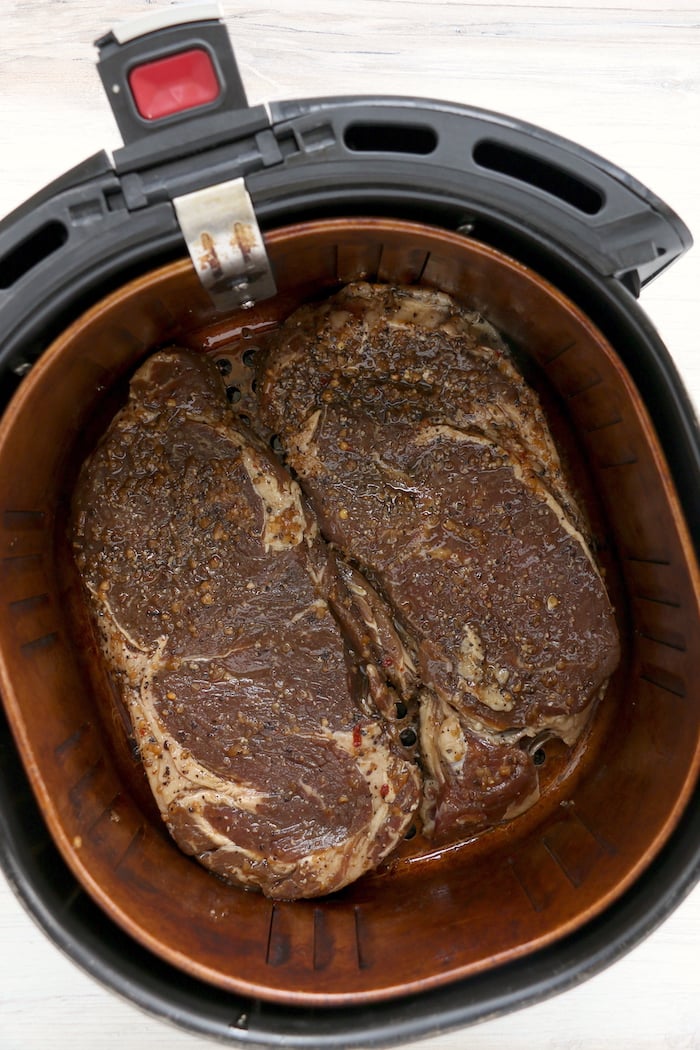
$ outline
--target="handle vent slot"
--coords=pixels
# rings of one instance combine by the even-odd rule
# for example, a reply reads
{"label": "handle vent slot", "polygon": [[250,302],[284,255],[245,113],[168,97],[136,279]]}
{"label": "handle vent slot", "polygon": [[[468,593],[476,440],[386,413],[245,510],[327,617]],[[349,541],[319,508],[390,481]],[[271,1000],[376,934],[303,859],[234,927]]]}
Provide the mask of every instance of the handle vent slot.
{"label": "handle vent slot", "polygon": [[346,148],[353,152],[399,153],[403,154],[428,155],[436,150],[438,143],[438,135],[434,129],[425,125],[408,125],[386,122],[353,122],[346,127],[344,134],[344,141]]}
{"label": "handle vent slot", "polygon": [[0,289],[5,290],[10,288],[34,267],[63,246],[68,238],[68,230],[59,220],[52,220],[34,231],[6,254],[0,261]]}
{"label": "handle vent slot", "polygon": [[487,139],[476,142],[472,152],[474,163],[481,167],[537,188],[559,199],[587,215],[596,215],[601,211],[605,202],[603,194],[591,185],[558,166],[524,151]]}

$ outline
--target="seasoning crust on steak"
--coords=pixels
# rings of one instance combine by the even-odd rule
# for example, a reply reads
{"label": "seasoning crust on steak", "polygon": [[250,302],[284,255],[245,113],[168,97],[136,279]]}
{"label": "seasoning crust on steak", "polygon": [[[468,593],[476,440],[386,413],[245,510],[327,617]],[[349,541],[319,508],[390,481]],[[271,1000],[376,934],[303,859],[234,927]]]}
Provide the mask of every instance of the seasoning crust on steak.
{"label": "seasoning crust on steak", "polygon": [[256,383],[263,422],[277,433],[326,539],[349,559],[388,603],[419,679],[421,753],[425,774],[423,826],[439,840],[482,828],[522,812],[538,797],[537,772],[520,740],[550,731],[571,745],[578,738],[619,659],[619,642],[610,602],[584,532],[583,517],[568,486],[537,397],[526,384],[494,329],[438,291],[359,284],[347,286],[325,303],[303,306],[271,337]]}
{"label": "seasoning crust on steak", "polygon": [[[254,435],[234,425],[219,372],[210,360],[174,350],[152,356],[131,381],[130,398],[81,472],[74,498],[74,546],[77,563],[89,593],[106,658],[120,685],[152,790],[168,828],[178,845],[218,874],[277,898],[309,897],[336,891],[377,865],[404,836],[420,798],[420,773],[376,705],[388,712],[395,707],[392,690],[369,661],[361,668],[347,640],[360,634],[353,602],[296,484]],[[380,623],[374,644],[396,650],[393,627]],[[331,612],[329,602],[344,609],[346,639]]]}

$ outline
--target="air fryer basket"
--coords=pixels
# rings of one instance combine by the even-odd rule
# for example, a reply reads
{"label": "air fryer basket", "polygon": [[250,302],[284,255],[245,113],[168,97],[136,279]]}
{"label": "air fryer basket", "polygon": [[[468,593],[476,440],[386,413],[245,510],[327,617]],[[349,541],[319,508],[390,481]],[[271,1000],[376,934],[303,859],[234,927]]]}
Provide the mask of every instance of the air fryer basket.
{"label": "air fryer basket", "polygon": [[[116,922],[167,962],[230,991],[285,1003],[339,1005],[412,994],[501,964],[564,936],[609,905],[649,863],[675,826],[694,784],[699,752],[699,711],[690,686],[698,676],[700,651],[696,569],[687,532],[654,433],[634,387],[599,331],[555,289],[510,259],[461,236],[395,221],[353,219],[313,222],[268,233],[267,244],[279,287],[279,296],[248,311],[220,319],[187,263],[173,264],[128,284],[83,315],[47,350],[6,411],[0,455],[5,479],[3,588],[8,599],[0,625],[3,691],[17,741],[54,839],[77,878]],[[74,471],[115,402],[112,391],[150,348],[172,341],[235,359],[256,335],[298,303],[358,277],[439,287],[487,315],[517,349],[540,367],[566,414],[569,455],[587,461],[602,511],[597,530],[625,641],[623,663],[572,774],[561,784],[556,751],[546,797],[530,815],[460,847],[406,858],[330,900],[275,904],[224,885],[182,855],[153,816],[118,726],[110,722],[108,686],[84,617],[64,538],[66,497]]]}
{"label": "air fryer basket", "polygon": [[[700,459],[693,416],[669,359],[631,294],[688,245],[683,225],[644,189],[573,146],[492,115],[422,101],[365,99],[278,103],[270,118],[244,110],[236,133],[182,170],[172,165],[172,140],[155,137],[155,160],[138,142],[127,145],[114,171],[96,157],[18,213],[0,232],[24,266],[13,302],[4,304],[3,382],[16,388],[0,424],[1,536],[0,682],[9,727],[0,740],[0,817],[6,871],[48,933],[83,965],[141,1005],[198,1031],[244,1043],[311,1047],[396,1042],[526,1003],[592,973],[651,930],[697,880],[700,850],[697,774],[700,761],[700,582],[696,552]],[[538,388],[589,509],[623,637],[623,661],[583,747],[572,756],[549,744],[540,805],[515,822],[451,849],[431,851],[407,844],[393,862],[331,899],[278,904],[224,885],[176,850],[154,814],[84,613],[66,539],[66,506],[77,467],[124,396],[127,376],[151,349],[175,342],[234,362],[298,304],[357,278],[438,287],[483,314],[508,338]],[[210,180],[208,165],[220,175],[245,173],[279,291],[248,309],[217,311],[186,258],[168,198]],[[529,149],[537,158],[526,180],[514,179],[506,159]],[[472,143],[473,170],[458,170],[454,136]],[[89,236],[82,218],[110,200]],[[251,156],[274,157],[273,141],[284,161],[251,166]],[[617,230],[618,242],[600,240],[604,229]],[[204,150],[195,133],[191,156]],[[412,135],[418,152],[405,158]]]}

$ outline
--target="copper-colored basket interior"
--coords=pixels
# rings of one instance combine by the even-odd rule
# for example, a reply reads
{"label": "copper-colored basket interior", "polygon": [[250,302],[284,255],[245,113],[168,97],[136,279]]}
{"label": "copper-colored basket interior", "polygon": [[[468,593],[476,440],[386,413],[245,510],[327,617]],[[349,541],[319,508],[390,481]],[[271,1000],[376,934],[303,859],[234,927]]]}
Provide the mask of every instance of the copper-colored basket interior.
{"label": "copper-colored basket interior", "polygon": [[[611,904],[653,859],[675,826],[694,785],[700,754],[700,585],[689,537],[658,440],[638,393],[611,346],[580,311],[536,274],[485,246],[448,232],[392,220],[319,221],[271,232],[266,239],[280,291],[276,298],[227,318],[216,313],[186,260],[149,273],[98,303],[60,336],[22,383],[0,426],[1,533],[0,684],[15,739],[52,835],[78,880],[117,923],[164,960],[220,987],[279,1002],[323,1006],[409,994],[502,964],[561,938]],[[87,623],[66,540],[66,508],[77,467],[124,396],[128,375],[150,349],[174,342],[235,361],[298,303],[358,278],[438,287],[484,314],[510,341],[542,395],[574,480],[589,511],[623,636],[623,660],[585,741],[572,756],[552,744],[542,769],[544,796],[529,815],[444,851],[408,843],[389,864],[332,898],[277,904],[223,883],[180,852],[167,835],[155,811]]]}

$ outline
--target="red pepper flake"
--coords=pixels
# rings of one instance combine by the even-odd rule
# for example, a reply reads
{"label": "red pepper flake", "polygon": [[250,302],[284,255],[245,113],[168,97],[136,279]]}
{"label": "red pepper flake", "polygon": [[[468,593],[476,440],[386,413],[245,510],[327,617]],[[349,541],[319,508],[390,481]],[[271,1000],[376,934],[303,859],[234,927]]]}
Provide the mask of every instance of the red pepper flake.
{"label": "red pepper flake", "polygon": [[380,794],[382,798],[386,798],[389,792],[389,785],[387,784],[383,784],[380,789]]}
{"label": "red pepper flake", "polygon": [[383,658],[382,662],[382,666],[387,668],[393,666],[394,662],[392,658],[388,656],[387,656]]}
{"label": "red pepper flake", "polygon": [[362,735],[361,728],[360,724],[356,724],[353,729],[353,745],[356,747],[360,747],[362,742]]}

